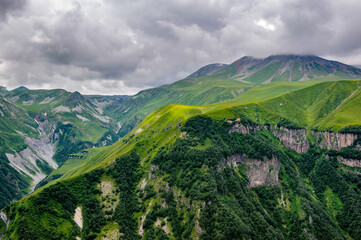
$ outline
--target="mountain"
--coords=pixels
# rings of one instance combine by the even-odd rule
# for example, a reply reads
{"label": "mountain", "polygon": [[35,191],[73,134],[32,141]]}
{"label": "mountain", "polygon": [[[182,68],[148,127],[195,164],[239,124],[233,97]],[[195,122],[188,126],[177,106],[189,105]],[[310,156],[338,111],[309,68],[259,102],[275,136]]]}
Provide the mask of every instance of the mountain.
{"label": "mountain", "polygon": [[246,56],[234,62],[228,66],[214,73],[212,77],[217,78],[230,79],[234,79],[251,84],[260,84],[283,81],[300,81],[312,79],[320,79],[324,78],[337,79],[351,79],[360,78],[361,74],[361,69],[341,63],[324,59],[316,56],[288,55],[277,55],[273,56],[270,56],[264,59],[255,58]]}
{"label": "mountain", "polygon": [[169,104],[201,105],[227,101],[233,99],[247,91],[250,87],[243,83],[232,79],[213,79],[211,80],[207,77],[199,77],[201,78],[184,79],[168,85],[165,85],[155,88],[144,90],[133,96],[127,99],[117,108],[113,110],[112,117],[118,121],[121,126],[119,133],[119,136],[124,136],[145,118],[149,114],[159,108]]}
{"label": "mountain", "polygon": [[24,86],[20,86],[20,87],[14,89],[12,89],[16,91],[17,90],[30,90]]}
{"label": "mountain", "polygon": [[14,200],[34,190],[37,184],[53,170],[62,165],[70,156],[86,148],[104,146],[116,142],[119,138],[115,133],[120,129],[116,121],[104,114],[111,106],[120,104],[127,96],[84,96],[77,92],[71,93],[61,89],[49,90],[30,90],[21,88],[10,91],[3,91],[3,97],[0,97],[0,138],[1,144],[0,151],[2,171],[0,175],[1,189],[0,207],[2,207]]}
{"label": "mountain", "polygon": [[361,196],[360,117],[358,111],[349,112],[358,106],[360,80],[323,82],[313,81],[290,83],[273,83],[256,87],[230,101],[202,106],[194,106],[174,104],[162,107],[150,114],[128,134],[111,146],[89,149],[70,159],[62,166],[50,174],[45,185],[29,196],[4,208],[1,215],[4,222],[0,227],[4,239],[100,239],[104,237],[131,239],[300,239],[360,239]]}
{"label": "mountain", "polygon": [[199,77],[212,75],[214,73],[228,66],[228,64],[216,63],[214,64],[210,64],[203,67],[199,69],[195,72],[188,76],[187,78],[195,78]]}
{"label": "mountain", "polygon": [[[229,65],[220,67],[210,65],[196,72],[193,76],[168,85],[142,91],[133,96],[88,96],[59,89],[51,90],[35,90],[19,89],[3,92],[0,102],[0,165],[0,208],[6,205],[0,212],[0,239],[98,239],[109,238],[120,239],[306,239],[360,239],[361,195],[361,156],[360,151],[361,117],[358,110],[359,105],[361,80],[341,80],[359,77],[358,69],[343,64],[311,56],[280,55],[262,59],[245,57]],[[281,64],[289,75],[299,72],[315,78],[306,81],[282,78],[278,75]],[[11,202],[34,190],[28,197],[12,203]],[[247,79],[238,77],[240,72],[249,74]],[[321,75],[322,71],[333,74]]]}
{"label": "mountain", "polygon": [[314,56],[290,55],[276,55],[261,59],[250,57],[243,57],[229,65],[225,64],[212,64],[204,66],[186,78],[171,84],[152,89],[145,90],[126,100],[119,108],[114,110],[113,117],[118,120],[121,127],[119,132],[119,136],[123,136],[126,134],[138,124],[149,114],[159,108],[168,104],[178,104],[201,105],[232,100],[244,94],[249,90],[262,84],[278,82],[304,82],[307,80],[328,81],[346,79],[354,79],[361,78],[361,69],[356,68],[348,65]]}
{"label": "mountain", "polygon": [[0,95],[2,96],[7,93],[7,91],[6,87],[0,86]]}

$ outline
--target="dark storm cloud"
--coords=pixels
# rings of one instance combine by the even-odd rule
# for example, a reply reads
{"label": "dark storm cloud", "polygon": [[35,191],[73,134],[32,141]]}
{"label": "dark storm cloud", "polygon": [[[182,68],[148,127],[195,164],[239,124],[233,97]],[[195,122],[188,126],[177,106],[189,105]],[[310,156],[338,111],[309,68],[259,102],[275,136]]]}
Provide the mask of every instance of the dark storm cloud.
{"label": "dark storm cloud", "polygon": [[8,16],[17,12],[23,9],[26,3],[26,0],[0,0],[0,21],[2,21],[6,20]]}
{"label": "dark storm cloud", "polygon": [[344,61],[351,64],[361,63],[361,27],[359,29],[361,2],[354,0],[343,2],[335,0],[328,1],[294,0],[254,1],[202,0],[198,1],[182,0],[169,1],[165,0],[152,1],[148,0],[129,1],[111,0],[89,0],[85,1],[61,0],[44,1],[40,0],[11,0],[0,0],[0,20],[6,20],[6,24],[0,24],[0,84],[12,87],[19,85],[48,88],[60,87],[90,93],[133,93],[141,89],[175,81],[184,77],[203,65],[214,62],[231,62],[245,55],[264,57],[272,54],[285,53],[313,54]]}

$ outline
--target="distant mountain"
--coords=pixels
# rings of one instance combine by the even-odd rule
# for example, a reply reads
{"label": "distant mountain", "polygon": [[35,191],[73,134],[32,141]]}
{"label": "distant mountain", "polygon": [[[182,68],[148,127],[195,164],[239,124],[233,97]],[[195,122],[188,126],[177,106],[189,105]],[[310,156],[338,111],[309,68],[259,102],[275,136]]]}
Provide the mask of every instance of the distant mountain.
{"label": "distant mountain", "polygon": [[71,93],[62,89],[46,90],[29,90],[24,88],[8,91],[2,86],[0,98],[0,181],[1,185],[0,190],[0,208],[34,189],[36,185],[54,169],[60,166],[68,159],[69,155],[77,153],[85,148],[98,147],[112,144],[119,139],[116,133],[119,129],[118,123],[107,114],[110,110],[118,107],[126,96],[84,96],[77,92]]}
{"label": "distant mountain", "polygon": [[6,94],[8,92],[6,87],[2,86],[0,86],[0,95],[2,96]]}
{"label": "distant mountain", "polygon": [[210,64],[203,67],[199,69],[195,72],[188,76],[187,78],[195,78],[199,77],[212,75],[214,73],[228,66],[228,64],[216,63],[214,64]]}
{"label": "distant mountain", "polygon": [[21,86],[19,87],[14,89],[11,91],[22,90],[29,90],[29,89],[23,86]]}
{"label": "distant mountain", "polygon": [[233,79],[241,81],[245,83],[254,84],[261,84],[284,81],[300,81],[314,79],[352,79],[361,78],[361,69],[335,61],[327,60],[316,56],[300,55],[274,55],[263,59],[245,56],[238,60],[209,76],[213,78],[229,79]]}

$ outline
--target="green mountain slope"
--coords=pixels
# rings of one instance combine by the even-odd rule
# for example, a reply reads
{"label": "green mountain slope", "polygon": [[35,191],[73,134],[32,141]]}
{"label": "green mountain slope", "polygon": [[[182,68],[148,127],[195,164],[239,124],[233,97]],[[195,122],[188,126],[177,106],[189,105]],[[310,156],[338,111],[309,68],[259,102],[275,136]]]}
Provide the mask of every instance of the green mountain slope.
{"label": "green mountain slope", "polygon": [[361,69],[334,61],[330,61],[319,57],[313,56],[287,55],[275,55],[263,59],[259,59],[251,57],[244,57],[238,60],[226,67],[216,72],[211,76],[215,78],[228,79],[233,79],[252,84],[258,84],[274,82],[295,81],[326,78],[335,79],[345,79],[360,78]]}
{"label": "green mountain slope", "polygon": [[[354,115],[345,118],[342,127],[353,126],[344,136],[356,136],[355,141],[340,149],[328,149],[316,139],[318,135],[327,136],[328,132],[308,133],[302,128],[340,129],[340,125],[329,122],[324,126],[317,116],[324,112],[331,116],[343,116],[350,105],[357,103],[359,81],[338,81],[315,84],[294,89],[280,96],[266,97],[262,100],[249,102],[245,99],[237,101],[202,106],[170,105],[161,108],[149,115],[134,129],[122,139],[111,146],[89,150],[83,157],[71,159],[52,175],[54,180],[33,194],[3,209],[10,222],[8,228],[4,227],[4,239],[74,239],[78,237],[85,239],[100,239],[104,236],[128,239],[257,239],[360,239],[360,220],[361,214],[360,169],[356,166],[360,158],[358,130],[354,123]],[[290,149],[301,144],[308,144],[306,149],[297,152]],[[83,225],[73,220],[78,218],[80,214],[83,218]],[[255,94],[263,95],[258,89]]]}
{"label": "green mountain slope", "polygon": [[275,98],[258,103],[249,106],[247,110],[254,120],[258,119],[257,122],[264,122],[272,118],[275,114],[280,117],[285,118],[295,123],[299,126],[316,129],[338,131],[350,125],[361,125],[359,106],[361,81],[357,80],[349,81],[326,82],[321,83],[285,94]]}
{"label": "green mountain slope", "polygon": [[195,78],[199,77],[212,75],[214,73],[218,71],[219,71],[229,65],[225,64],[219,63],[214,63],[216,64],[210,64],[203,67],[199,69],[195,72],[188,76],[187,78]]}
{"label": "green mountain slope", "polygon": [[114,109],[112,116],[119,121],[121,128],[119,132],[119,136],[124,136],[145,118],[149,114],[159,108],[169,104],[201,105],[227,101],[233,99],[247,91],[250,87],[236,80],[224,79],[210,79],[207,77],[201,77],[199,78],[194,78],[186,79],[167,85],[142,91],[126,100],[116,109]]}
{"label": "green mountain slope", "polygon": [[6,155],[6,153],[10,154],[22,151],[26,148],[25,137],[19,133],[23,133],[29,136],[36,136],[38,131],[34,130],[37,126],[36,122],[22,109],[12,104],[0,96],[0,116],[1,114],[0,123],[0,166],[1,164],[0,173],[0,190],[1,194],[0,201],[0,206],[2,207],[9,203],[14,199],[18,199],[25,193],[29,191],[31,178],[17,169],[9,161]]}
{"label": "green mountain slope", "polygon": [[[314,56],[286,55],[277,55],[261,59],[250,57],[244,57],[229,65],[223,64],[211,64],[201,68],[186,78],[172,84],[162,86],[157,88],[145,90],[125,100],[119,107],[114,109],[110,116],[118,121],[121,128],[119,132],[119,136],[123,136],[126,134],[138,124],[149,114],[159,108],[168,104],[176,104],[199,105],[209,104],[237,99],[251,89],[264,84],[280,82],[284,91],[289,91],[288,87],[293,88],[292,82],[308,82],[306,80],[331,81],[345,79],[354,79],[361,78],[361,69],[334,61],[331,61]],[[273,96],[279,94],[280,90],[277,90]],[[255,100],[256,95],[249,94]]]}
{"label": "green mountain slope", "polygon": [[0,206],[2,207],[14,200],[18,199],[33,190],[38,183],[54,169],[63,164],[70,155],[91,147],[108,145],[118,140],[116,132],[119,128],[117,123],[105,114],[115,105],[118,106],[126,96],[89,96],[85,97],[78,93],[71,93],[61,89],[51,90],[30,90],[22,87],[11,91],[3,90],[0,99],[0,137],[1,145],[0,150],[2,171],[0,178],[2,185],[0,192],[1,197]]}

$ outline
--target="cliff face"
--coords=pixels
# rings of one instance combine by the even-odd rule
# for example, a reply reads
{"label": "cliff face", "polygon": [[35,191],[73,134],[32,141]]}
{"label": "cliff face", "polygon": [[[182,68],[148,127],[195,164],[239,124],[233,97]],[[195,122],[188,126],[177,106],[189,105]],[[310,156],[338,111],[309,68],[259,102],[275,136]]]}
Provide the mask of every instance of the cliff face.
{"label": "cliff face", "polygon": [[271,159],[266,159],[262,160],[256,159],[250,159],[244,154],[237,154],[226,158],[226,163],[229,165],[237,166],[242,163],[245,167],[245,171],[249,179],[249,183],[248,188],[252,188],[260,186],[270,186],[277,185],[279,182],[278,176],[280,168],[280,161],[275,156]]}
{"label": "cliff face", "polygon": [[329,132],[320,132],[312,131],[312,135],[317,139],[315,140],[319,143],[319,147],[324,148],[338,150],[345,147],[351,146],[356,139],[357,139],[358,135],[353,133],[349,133]]}
{"label": "cliff face", "polygon": [[[271,126],[270,130],[274,136],[278,138],[284,145],[286,147],[299,153],[306,153],[309,149],[309,143],[307,137],[307,133],[305,129],[290,129],[282,127],[275,126],[275,127]],[[256,132],[262,130],[262,126],[258,125],[250,126],[249,125],[245,126],[239,122],[235,122],[233,126],[231,127],[230,132],[236,132],[240,133],[244,135],[248,134],[251,132]],[[266,126],[265,129],[269,129]]]}
{"label": "cliff face", "polygon": [[[274,136],[278,138],[283,144],[287,148],[297,152],[298,153],[304,153],[308,151],[310,147],[310,145],[307,137],[307,133],[306,129],[292,129],[281,127],[276,126],[272,126],[269,128],[265,126],[264,129],[270,130]],[[351,146],[357,138],[358,134],[353,133],[327,132],[312,131],[312,134],[315,138],[320,148],[324,148],[338,150],[345,147]],[[232,127],[231,126],[230,132],[237,132],[244,135],[254,132],[263,130],[261,125],[244,125],[236,120]],[[232,120],[228,122],[233,123]]]}
{"label": "cliff face", "polygon": [[275,126],[277,127],[271,127],[271,130],[274,136],[278,138],[284,145],[286,147],[289,149],[296,151],[298,153],[304,153],[308,151],[310,146],[307,137],[307,133],[305,129],[291,129]]}
{"label": "cliff face", "polygon": [[[230,132],[236,132],[240,133],[244,135],[251,133],[249,132],[254,132],[262,130],[262,126],[258,125],[250,126],[251,125],[246,125],[246,126],[241,123],[236,121],[234,125],[231,127]],[[232,123],[232,121],[230,121],[228,122]]]}
{"label": "cliff face", "polygon": [[341,157],[337,157],[337,160],[341,163],[351,167],[357,167],[361,168],[361,160],[355,159],[345,158]]}

